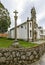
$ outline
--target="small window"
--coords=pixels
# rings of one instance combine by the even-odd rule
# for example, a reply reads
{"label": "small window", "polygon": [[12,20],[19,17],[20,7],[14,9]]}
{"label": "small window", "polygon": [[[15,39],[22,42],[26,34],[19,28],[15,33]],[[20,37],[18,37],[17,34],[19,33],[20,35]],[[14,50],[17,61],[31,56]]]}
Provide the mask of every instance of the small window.
{"label": "small window", "polygon": [[30,22],[30,26],[31,28],[31,24]]}
{"label": "small window", "polygon": [[23,26],[20,27],[23,28]]}
{"label": "small window", "polygon": [[43,30],[41,30],[40,31],[43,35]]}
{"label": "small window", "polygon": [[32,33],[30,29],[30,36],[31,38],[31,33]]}

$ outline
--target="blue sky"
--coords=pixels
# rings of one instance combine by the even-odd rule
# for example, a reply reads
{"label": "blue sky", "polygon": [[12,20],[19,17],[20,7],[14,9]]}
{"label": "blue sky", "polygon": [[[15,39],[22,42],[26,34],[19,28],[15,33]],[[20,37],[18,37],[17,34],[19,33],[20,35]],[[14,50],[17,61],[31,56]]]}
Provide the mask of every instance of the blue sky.
{"label": "blue sky", "polygon": [[37,20],[38,25],[43,26],[44,29],[45,27],[45,0],[1,0],[1,1],[5,7],[6,8],[7,8],[10,14],[11,20],[11,28],[14,27],[14,13],[13,13],[16,9],[19,13],[18,14],[18,18],[17,23],[18,25],[26,21],[28,16],[30,19],[31,15],[31,8],[34,6],[36,10],[36,14]]}

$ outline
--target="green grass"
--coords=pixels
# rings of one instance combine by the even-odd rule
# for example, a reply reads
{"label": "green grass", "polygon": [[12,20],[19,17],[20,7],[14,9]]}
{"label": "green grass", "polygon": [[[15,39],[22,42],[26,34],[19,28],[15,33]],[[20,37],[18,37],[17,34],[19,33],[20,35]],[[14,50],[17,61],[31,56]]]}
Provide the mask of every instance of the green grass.
{"label": "green grass", "polygon": [[[0,48],[8,48],[11,44],[12,46],[12,44],[14,40],[12,40],[5,38],[0,38]],[[28,42],[19,40],[19,43],[21,47],[28,48],[29,47],[30,48],[38,45],[39,44]]]}
{"label": "green grass", "polygon": [[22,47],[29,48],[33,47],[38,45],[39,44],[29,42],[23,41],[19,41],[19,43]]}
{"label": "green grass", "polygon": [[0,48],[6,48],[10,46],[13,42],[13,40],[9,40],[5,38],[0,38]]}

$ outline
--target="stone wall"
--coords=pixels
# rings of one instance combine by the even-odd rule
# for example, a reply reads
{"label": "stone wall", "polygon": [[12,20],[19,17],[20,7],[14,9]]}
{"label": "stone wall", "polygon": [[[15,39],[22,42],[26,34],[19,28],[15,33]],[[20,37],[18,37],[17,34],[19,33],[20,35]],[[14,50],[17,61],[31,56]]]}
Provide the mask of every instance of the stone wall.
{"label": "stone wall", "polygon": [[45,44],[41,44],[41,45],[31,48],[14,48],[16,49],[12,48],[8,48],[6,49],[7,48],[3,49],[0,48],[0,65],[29,65],[34,62],[38,60],[39,60],[39,59],[45,51]]}

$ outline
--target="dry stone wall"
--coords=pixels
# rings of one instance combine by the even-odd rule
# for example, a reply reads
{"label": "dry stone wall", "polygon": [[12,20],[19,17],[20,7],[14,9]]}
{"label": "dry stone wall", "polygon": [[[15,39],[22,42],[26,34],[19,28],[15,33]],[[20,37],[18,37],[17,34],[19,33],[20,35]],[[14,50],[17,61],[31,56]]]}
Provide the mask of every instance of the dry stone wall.
{"label": "dry stone wall", "polygon": [[1,49],[0,47],[0,65],[29,65],[34,62],[38,60],[42,55],[45,51],[45,44],[41,44],[41,45],[31,48],[9,48],[5,49],[7,48],[3,49],[5,48]]}

